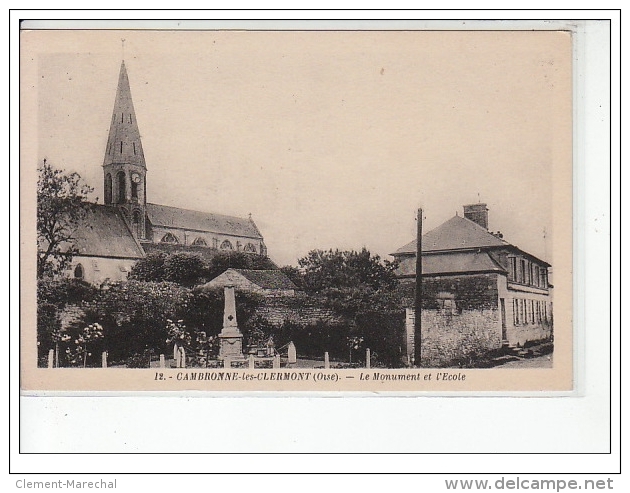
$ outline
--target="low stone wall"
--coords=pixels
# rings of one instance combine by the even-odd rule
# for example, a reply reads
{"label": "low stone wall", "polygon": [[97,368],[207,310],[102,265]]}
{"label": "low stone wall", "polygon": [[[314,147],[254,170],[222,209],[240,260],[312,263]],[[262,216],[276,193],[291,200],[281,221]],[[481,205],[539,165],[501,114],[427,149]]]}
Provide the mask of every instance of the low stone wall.
{"label": "low stone wall", "polygon": [[529,341],[536,341],[548,339],[552,336],[552,329],[550,323],[543,323],[539,324],[530,324],[512,327],[508,331],[508,338],[512,344],[518,344],[522,346]]}
{"label": "low stone wall", "polygon": [[254,312],[253,317],[258,317],[263,319],[275,326],[280,326],[286,321],[296,323],[303,326],[315,324],[321,322],[332,325],[342,324],[343,319],[335,314],[332,310],[322,306],[314,299],[302,294],[296,296],[266,297],[260,305]]}
{"label": "low stone wall", "polygon": [[469,364],[483,354],[501,347],[501,338],[498,309],[487,309],[483,310],[463,310],[457,314],[447,314],[437,310],[422,310],[422,354],[421,367],[441,367],[453,365],[460,363],[464,366]]}

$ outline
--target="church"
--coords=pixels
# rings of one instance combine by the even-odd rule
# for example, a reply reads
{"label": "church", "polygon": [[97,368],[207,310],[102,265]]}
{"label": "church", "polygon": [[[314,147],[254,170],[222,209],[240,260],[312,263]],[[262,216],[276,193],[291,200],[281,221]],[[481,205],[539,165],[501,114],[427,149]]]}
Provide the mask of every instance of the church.
{"label": "church", "polygon": [[103,164],[104,192],[104,204],[92,204],[86,217],[75,233],[76,252],[67,274],[72,277],[96,284],[106,281],[124,280],[136,261],[152,251],[159,250],[169,253],[180,251],[195,251],[207,258],[219,250],[241,251],[254,255],[267,256],[267,250],[262,235],[251,217],[244,218],[184,209],[147,202],[147,169],[138,125],[132,100],[129,80],[124,60],[120,69],[112,117]]}

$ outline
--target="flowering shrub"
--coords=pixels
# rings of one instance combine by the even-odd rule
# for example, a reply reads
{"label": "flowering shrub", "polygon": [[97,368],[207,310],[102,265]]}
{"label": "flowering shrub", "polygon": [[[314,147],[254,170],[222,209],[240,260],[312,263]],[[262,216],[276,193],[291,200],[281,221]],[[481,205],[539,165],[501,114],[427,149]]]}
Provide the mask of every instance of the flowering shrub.
{"label": "flowering shrub", "polygon": [[176,344],[183,347],[188,348],[191,343],[191,336],[185,325],[183,324],[183,320],[178,320],[176,323],[169,319],[167,319],[166,330],[167,328],[168,337],[166,340],[166,344]]}
{"label": "flowering shrub", "polygon": [[70,343],[66,350],[67,361],[73,366],[77,366],[81,365],[85,368],[87,364],[87,358],[92,355],[89,348],[94,347],[94,343],[103,338],[103,328],[99,323],[87,325],[80,334],[72,342],[72,336],[67,333],[61,334],[60,341],[63,343]]}

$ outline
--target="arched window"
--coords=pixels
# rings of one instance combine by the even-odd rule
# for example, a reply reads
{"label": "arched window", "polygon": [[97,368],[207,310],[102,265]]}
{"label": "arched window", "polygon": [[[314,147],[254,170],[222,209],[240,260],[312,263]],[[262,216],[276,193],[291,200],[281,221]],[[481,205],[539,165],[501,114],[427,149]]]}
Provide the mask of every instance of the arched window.
{"label": "arched window", "polygon": [[117,203],[121,204],[126,202],[126,177],[124,172],[120,171],[117,175]]}
{"label": "arched window", "polygon": [[251,243],[247,243],[244,248],[244,251],[248,253],[257,253],[255,245]]}
{"label": "arched window", "polygon": [[144,235],[140,234],[142,233],[141,224],[141,215],[140,211],[136,210],[133,214],[133,230],[137,238],[140,238]]}
{"label": "arched window", "polygon": [[207,244],[206,240],[200,237],[198,237],[193,241],[192,245],[199,246],[207,246]]}
{"label": "arched window", "polygon": [[233,246],[231,242],[229,240],[225,240],[221,243],[221,247],[219,247],[223,250],[233,250]]}
{"label": "arched window", "polygon": [[80,263],[78,264],[77,264],[74,270],[74,278],[79,279],[84,279],[84,271],[83,267]]}
{"label": "arched window", "polygon": [[111,174],[108,173],[105,178],[105,204],[109,204],[108,205],[112,203],[112,178]]}
{"label": "arched window", "polygon": [[166,243],[179,243],[179,242],[176,236],[175,236],[171,233],[166,233],[161,240],[161,242]]}

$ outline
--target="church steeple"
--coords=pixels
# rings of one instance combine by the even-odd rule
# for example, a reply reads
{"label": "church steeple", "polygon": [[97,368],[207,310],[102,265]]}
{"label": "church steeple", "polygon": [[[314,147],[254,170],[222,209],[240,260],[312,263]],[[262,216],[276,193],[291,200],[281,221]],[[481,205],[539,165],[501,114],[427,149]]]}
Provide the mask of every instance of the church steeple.
{"label": "church steeple", "polygon": [[124,60],[121,65],[109,134],[103,163],[104,175],[105,204],[118,206],[127,220],[132,230],[138,239],[143,239],[146,235],[145,227],[146,193],[146,165],[141,142],[139,129],[132,100],[129,80]]}
{"label": "church steeple", "polygon": [[119,163],[133,164],[139,166],[146,167],[139,131],[131,95],[129,80],[124,60],[121,65],[116,96],[105,157],[104,165]]}

